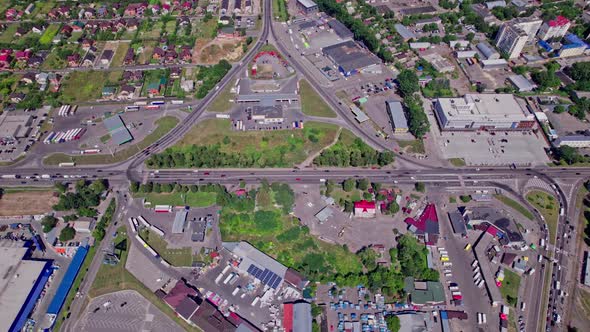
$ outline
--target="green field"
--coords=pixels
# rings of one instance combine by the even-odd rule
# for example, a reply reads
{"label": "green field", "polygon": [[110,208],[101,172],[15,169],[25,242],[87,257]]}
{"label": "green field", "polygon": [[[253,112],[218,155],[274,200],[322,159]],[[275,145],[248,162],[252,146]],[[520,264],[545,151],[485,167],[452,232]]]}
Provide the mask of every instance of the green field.
{"label": "green field", "polygon": [[180,319],[170,307],[147,288],[129,272],[125,268],[128,252],[131,244],[126,232],[125,226],[123,226],[118,229],[118,235],[114,242],[117,248],[125,248],[121,252],[120,261],[116,266],[102,265],[99,270],[89,291],[88,296],[92,298],[122,290],[135,290],[165,314],[181,326],[188,331],[200,331],[198,328],[188,325],[184,320]]}
{"label": "green field", "polygon": [[534,215],[525,207],[518,202],[506,196],[498,194],[499,195],[494,195],[495,198],[504,204],[508,206],[517,211],[530,220],[534,220]]}
{"label": "green field", "polygon": [[202,19],[194,23],[193,21],[192,28],[193,35],[195,35],[197,39],[212,39],[216,37],[218,28],[218,24],[216,19],[211,19],[206,22]]}
{"label": "green field", "polygon": [[94,71],[76,71],[69,74],[62,85],[61,92],[61,100],[65,103],[78,103],[97,99],[101,97],[102,89],[103,88],[108,76],[106,72]]}
{"label": "green field", "polygon": [[193,259],[191,248],[188,247],[184,248],[176,249],[167,248],[167,244],[166,240],[156,234],[151,234],[148,230],[144,229],[140,233],[141,238],[165,260],[173,266],[192,266],[192,257]]}
{"label": "green field", "polygon": [[539,212],[545,218],[545,222],[549,230],[549,236],[550,234],[549,242],[554,245],[556,235],[558,219],[559,215],[559,204],[553,196],[541,191],[536,190],[531,192],[527,194],[526,198]]}
{"label": "green field", "polygon": [[287,7],[286,0],[273,0],[273,16],[279,20],[280,21],[284,22],[288,20],[289,16],[288,12],[287,11]]}
{"label": "green field", "polygon": [[500,289],[502,296],[511,306],[515,307],[517,303],[518,299],[518,292],[520,284],[520,276],[514,272],[508,269],[504,269],[505,278]]}
{"label": "green field", "polygon": [[227,84],[224,88],[210,104],[207,108],[207,111],[217,113],[229,112],[234,104],[229,101],[236,95],[231,92],[231,88],[235,85],[235,81],[232,81],[231,84]]}
{"label": "green field", "polygon": [[403,140],[397,141],[397,142],[401,149],[407,151],[405,152],[412,153],[423,154],[425,153],[425,149],[423,140],[419,139],[414,139],[416,140]]}
{"label": "green field", "polygon": [[52,24],[47,27],[47,28],[43,33],[39,40],[39,43],[43,45],[48,45],[52,43],[53,39],[58,32],[61,26],[61,24]]}
{"label": "green field", "polygon": [[43,161],[45,165],[57,165],[62,162],[73,162],[84,165],[105,164],[110,164],[120,162],[128,159],[148,146],[156,141],[176,126],[179,121],[176,117],[170,116],[166,116],[156,120],[157,127],[147,136],[143,140],[120,151],[118,151],[113,155],[100,154],[92,155],[69,155],[61,153],[52,154],[46,157]]}
{"label": "green field", "polygon": [[137,198],[145,198],[145,202],[150,202],[152,206],[159,205],[184,206],[183,205],[194,207],[206,207],[215,204],[216,200],[216,194],[211,192],[192,192],[180,193],[176,192],[168,193],[153,193],[135,193],[133,196]]}
{"label": "green field", "polygon": [[189,131],[173,148],[179,150],[195,145],[206,146],[219,145],[222,152],[228,153],[241,154],[257,161],[258,166],[279,167],[289,167],[302,162],[309,156],[319,151],[333,141],[339,129],[336,125],[315,122],[306,122],[303,130],[246,131],[234,131],[230,129],[231,124],[229,120],[221,119],[208,119],[200,123]]}
{"label": "green field", "polygon": [[449,159],[449,161],[453,166],[458,167],[462,167],[466,165],[466,163],[464,159],[462,158],[453,158]]}
{"label": "green field", "polygon": [[110,66],[113,67],[119,67],[123,65],[123,62],[126,54],[130,46],[130,44],[126,42],[120,42],[118,45],[117,49],[113,58]]}
{"label": "green field", "polygon": [[19,24],[8,24],[6,28],[0,35],[0,43],[9,43],[15,39],[14,35],[16,32],[19,26]]}
{"label": "green field", "polygon": [[300,86],[301,104],[302,112],[307,115],[314,116],[332,118],[336,118],[336,114],[330,107],[316,92],[306,80],[302,80],[298,82]]}

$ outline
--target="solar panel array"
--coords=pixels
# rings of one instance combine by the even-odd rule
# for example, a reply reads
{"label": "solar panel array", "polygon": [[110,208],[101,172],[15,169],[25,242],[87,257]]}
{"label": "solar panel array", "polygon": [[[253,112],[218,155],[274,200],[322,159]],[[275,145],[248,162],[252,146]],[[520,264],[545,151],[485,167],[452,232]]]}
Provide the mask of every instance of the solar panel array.
{"label": "solar panel array", "polygon": [[246,271],[264,284],[272,288],[276,289],[282,280],[282,278],[275,273],[267,269],[262,270],[255,266],[252,263]]}

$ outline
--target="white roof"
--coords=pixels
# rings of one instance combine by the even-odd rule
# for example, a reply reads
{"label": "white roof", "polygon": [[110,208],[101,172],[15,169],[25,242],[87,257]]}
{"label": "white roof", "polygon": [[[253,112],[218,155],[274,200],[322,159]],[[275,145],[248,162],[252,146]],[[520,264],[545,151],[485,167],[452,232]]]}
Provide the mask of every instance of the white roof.
{"label": "white roof", "polygon": [[176,213],[172,228],[172,233],[175,234],[179,234],[183,233],[184,227],[188,213],[185,209]]}
{"label": "white roof", "polygon": [[317,6],[317,4],[311,0],[297,0],[300,4],[306,8],[311,8],[315,6]]}
{"label": "white roof", "polygon": [[527,118],[521,106],[511,94],[468,94],[461,98],[438,98],[437,102],[441,107],[443,111],[450,119],[455,118],[459,118],[464,119],[468,118],[475,119],[483,118],[488,119],[495,119],[509,121],[519,121],[526,120]]}
{"label": "white roof", "polygon": [[243,259],[237,268],[246,271],[252,263],[253,264],[262,270],[267,269],[273,272],[282,278],[284,278],[287,268],[276,260],[262,252],[247,242],[243,241],[239,242],[224,242],[222,246],[237,256]]}
{"label": "white roof", "polygon": [[537,87],[537,86],[522,75],[513,75],[508,77],[511,83],[515,85],[521,92],[524,91],[531,91]]}

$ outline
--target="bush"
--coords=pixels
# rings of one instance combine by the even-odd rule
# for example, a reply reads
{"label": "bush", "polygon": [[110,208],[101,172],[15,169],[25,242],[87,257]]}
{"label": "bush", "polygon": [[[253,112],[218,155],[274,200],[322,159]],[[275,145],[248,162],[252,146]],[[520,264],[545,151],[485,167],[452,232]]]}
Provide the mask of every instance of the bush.
{"label": "bush", "polygon": [[460,198],[462,202],[467,203],[471,201],[471,196],[469,195],[461,195]]}
{"label": "bush", "polygon": [[59,240],[62,242],[66,242],[73,239],[74,238],[76,233],[75,229],[69,226],[65,226],[61,231],[59,236]]}
{"label": "bush", "polygon": [[41,224],[43,227],[43,232],[46,233],[50,232],[56,226],[58,222],[58,219],[53,216],[49,215],[47,216],[46,216],[42,219]]}
{"label": "bush", "polygon": [[425,191],[425,187],[424,183],[418,182],[416,183],[415,184],[415,190],[419,192],[423,192]]}

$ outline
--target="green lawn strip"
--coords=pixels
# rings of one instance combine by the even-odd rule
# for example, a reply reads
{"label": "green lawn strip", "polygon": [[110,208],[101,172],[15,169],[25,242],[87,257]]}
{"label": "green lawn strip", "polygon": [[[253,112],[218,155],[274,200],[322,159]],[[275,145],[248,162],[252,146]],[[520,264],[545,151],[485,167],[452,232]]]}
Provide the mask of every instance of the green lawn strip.
{"label": "green lawn strip", "polygon": [[183,193],[176,192],[168,193],[136,193],[132,195],[136,198],[145,198],[145,202],[150,202],[152,206],[159,205],[164,205],[181,206],[185,205],[193,207],[206,207],[215,204],[216,200],[216,194],[212,192],[189,192]]}
{"label": "green lawn strip", "polygon": [[50,24],[43,33],[39,40],[39,43],[43,45],[48,45],[52,43],[53,39],[58,32],[60,28],[61,24]]}
{"label": "green lawn strip", "polygon": [[100,141],[104,144],[105,144],[111,139],[111,135],[107,133],[107,134],[104,135],[100,137]]}
{"label": "green lawn strip", "polygon": [[126,242],[126,249],[121,252],[120,261],[116,266],[102,265],[99,270],[88,294],[89,297],[94,298],[103,295],[123,290],[135,290],[160,310],[184,329],[188,331],[201,331],[198,328],[188,325],[184,320],[180,319],[172,309],[147,288],[129,272],[125,268],[128,252],[131,244],[126,232],[125,226],[123,226],[118,229],[119,234],[115,240],[115,245],[120,244],[122,240]]}
{"label": "green lawn strip", "polygon": [[518,299],[518,292],[520,284],[521,278],[520,276],[511,270],[505,268],[504,271],[505,277],[500,288],[500,293],[501,291],[502,296],[511,306],[515,307],[517,303]]}
{"label": "green lawn strip", "polygon": [[65,103],[76,103],[94,100],[101,97],[102,89],[104,86],[108,77],[108,72],[92,71],[76,71],[69,74],[66,78],[62,86],[60,99]]}
{"label": "green lawn strip", "polygon": [[117,152],[113,155],[98,154],[94,155],[69,155],[61,153],[52,154],[44,159],[44,165],[57,165],[62,162],[74,162],[78,164],[88,165],[101,164],[110,164],[123,161],[131,157],[143,149],[156,141],[176,126],[179,121],[176,117],[170,116],[166,116],[156,120],[157,128],[152,133],[147,136],[141,141],[122,150]]}
{"label": "green lawn strip", "polygon": [[166,261],[173,266],[192,266],[192,251],[190,247],[184,248],[168,248],[166,240],[158,235],[152,233],[145,229],[140,232],[141,238]]}
{"label": "green lawn strip", "polygon": [[530,220],[534,220],[534,215],[525,207],[516,201],[506,196],[499,194],[493,196],[495,197],[495,198],[504,204],[508,206],[517,211]]}
{"label": "green lawn strip", "polygon": [[231,90],[235,83],[235,81],[231,84],[227,84],[226,86],[209,105],[207,108],[207,112],[221,113],[230,111],[232,107],[232,103],[230,101],[234,95]]}
{"label": "green lawn strip", "polygon": [[3,43],[9,43],[15,38],[14,35],[16,32],[19,26],[19,24],[8,24],[6,28],[0,35],[0,42]]}
{"label": "green lawn strip", "polygon": [[0,162],[0,167],[11,166],[18,162],[22,160],[27,156],[24,153],[18,156],[18,157],[11,161],[4,161]]}
{"label": "green lawn strip", "polygon": [[416,140],[405,140],[397,141],[397,142],[401,149],[405,149],[408,148],[406,152],[423,154],[425,153],[425,149],[423,140],[419,139],[414,139]]}
{"label": "green lawn strip", "polygon": [[31,187],[26,186],[22,187],[2,187],[4,195],[5,194],[16,193],[25,192],[29,192],[33,191],[38,192],[47,192],[51,191],[52,192],[54,191],[52,186],[48,187]]}
{"label": "green lawn strip", "polygon": [[336,118],[336,114],[330,107],[316,92],[306,80],[301,80],[299,84],[301,100],[301,108],[303,113],[312,116],[332,118]]}
{"label": "green lawn strip", "polygon": [[464,159],[462,158],[450,158],[449,161],[453,166],[457,167],[461,167],[466,166],[466,163]]}
{"label": "green lawn strip", "polygon": [[545,223],[546,223],[549,230],[549,236],[550,234],[549,242],[554,245],[556,235],[558,218],[559,214],[559,204],[553,196],[546,193],[542,191],[535,190],[528,193],[526,197],[529,202],[538,210],[545,219]]}
{"label": "green lawn strip", "polygon": [[[544,308],[547,308],[548,303],[549,299],[549,295],[551,283],[551,277],[550,268],[545,268],[544,271],[544,284],[542,292],[541,297],[542,302],[540,307],[542,311],[541,316],[540,328],[539,331],[545,331],[545,323],[546,325],[545,313]],[[551,261],[553,257],[549,257],[549,261]]]}

